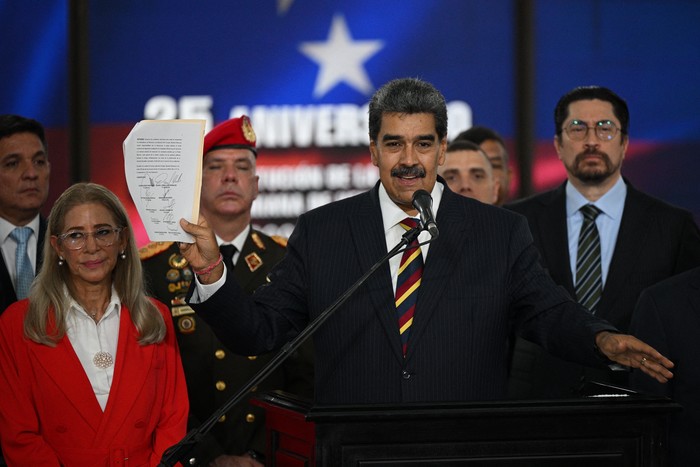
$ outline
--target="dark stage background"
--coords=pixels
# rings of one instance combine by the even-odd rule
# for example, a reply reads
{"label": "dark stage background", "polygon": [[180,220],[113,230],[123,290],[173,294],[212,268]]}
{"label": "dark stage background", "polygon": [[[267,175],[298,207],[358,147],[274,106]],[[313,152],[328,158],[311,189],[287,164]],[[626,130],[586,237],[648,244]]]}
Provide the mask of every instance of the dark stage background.
{"label": "dark stage background", "polygon": [[[417,76],[436,84],[449,102],[450,136],[474,124],[491,126],[505,137],[513,154],[523,129],[532,128],[532,181],[535,192],[560,184],[566,177],[552,147],[554,105],[561,94],[578,85],[597,84],[610,87],[627,100],[631,111],[631,145],[622,171],[636,187],[692,211],[700,220],[700,187],[696,180],[700,167],[700,27],[700,2],[671,0],[543,0],[520,3],[516,0],[334,0],[253,0],[78,2],[51,0],[0,0],[0,113],[17,113],[40,120],[49,128],[50,154],[53,166],[51,200],[77,178],[71,170],[71,156],[78,157],[70,135],[76,111],[69,93],[69,70],[75,65],[69,57],[69,16],[76,4],[86,6],[88,80],[80,91],[89,98],[89,106],[78,116],[88,120],[89,178],[113,189],[130,206],[140,245],[147,241],[126,189],[123,172],[122,141],[137,121],[148,118],[205,118],[210,126],[245,112],[250,115],[259,138],[261,195],[254,208],[255,223],[272,233],[288,234],[298,213],[373,185],[378,175],[369,162],[366,131],[366,104],[373,91],[391,78]],[[534,85],[523,92],[517,67],[523,36],[516,34],[525,3],[531,18]],[[526,122],[517,110],[525,92],[533,104]],[[525,155],[514,153],[515,172]],[[510,192],[520,193],[517,176]]]}

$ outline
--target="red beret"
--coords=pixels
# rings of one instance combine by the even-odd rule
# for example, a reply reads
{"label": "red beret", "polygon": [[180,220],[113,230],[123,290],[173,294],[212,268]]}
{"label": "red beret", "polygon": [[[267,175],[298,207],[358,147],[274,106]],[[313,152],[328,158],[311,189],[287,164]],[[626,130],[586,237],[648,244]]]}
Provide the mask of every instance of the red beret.
{"label": "red beret", "polygon": [[256,143],[256,136],[248,117],[244,115],[238,118],[233,118],[223,122],[213,128],[204,138],[203,154],[205,155],[209,152],[216,149],[231,148],[242,148],[251,150],[257,158]]}

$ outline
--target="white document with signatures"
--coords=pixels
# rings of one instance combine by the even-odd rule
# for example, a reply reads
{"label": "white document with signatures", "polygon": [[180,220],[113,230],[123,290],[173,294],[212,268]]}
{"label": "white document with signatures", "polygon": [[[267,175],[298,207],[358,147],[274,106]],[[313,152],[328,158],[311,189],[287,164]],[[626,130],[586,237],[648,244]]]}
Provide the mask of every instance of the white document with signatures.
{"label": "white document with signatures", "polygon": [[123,147],[126,178],[129,191],[148,235],[150,241],[172,241],[192,243],[194,239],[182,230],[179,223],[181,218],[196,223],[198,219],[201,183],[203,140],[206,120],[143,120],[136,124],[123,143]]}

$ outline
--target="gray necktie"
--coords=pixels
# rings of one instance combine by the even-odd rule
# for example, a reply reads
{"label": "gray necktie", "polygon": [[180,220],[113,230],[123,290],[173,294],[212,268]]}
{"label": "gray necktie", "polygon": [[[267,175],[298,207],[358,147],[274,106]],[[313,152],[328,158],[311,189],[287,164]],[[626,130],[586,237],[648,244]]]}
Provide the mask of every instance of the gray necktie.
{"label": "gray necktie", "polygon": [[16,278],[15,291],[18,299],[23,299],[27,297],[32,282],[34,278],[34,273],[28,253],[27,247],[29,238],[32,233],[32,229],[28,227],[16,227],[9,235],[17,244],[15,259]]}
{"label": "gray necktie", "polygon": [[576,268],[576,284],[575,289],[577,301],[588,309],[591,313],[595,313],[602,294],[602,283],[600,239],[595,220],[601,211],[593,205],[587,204],[580,209],[584,217],[579,238]]}

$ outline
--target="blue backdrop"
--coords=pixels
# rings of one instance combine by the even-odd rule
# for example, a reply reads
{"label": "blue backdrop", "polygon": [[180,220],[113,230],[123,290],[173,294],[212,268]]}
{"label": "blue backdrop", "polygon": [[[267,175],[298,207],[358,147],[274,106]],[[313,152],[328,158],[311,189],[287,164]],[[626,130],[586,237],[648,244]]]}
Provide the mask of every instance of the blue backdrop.
{"label": "blue backdrop", "polygon": [[[244,111],[250,114],[261,141],[261,179],[269,168],[342,163],[359,172],[358,164],[367,164],[364,106],[375,88],[395,77],[417,76],[436,84],[450,103],[451,135],[474,123],[493,127],[507,139],[512,149],[516,125],[514,109],[514,0],[434,0],[262,0],[150,1],[90,2],[90,110],[93,178],[126,196],[120,171],[121,142],[133,125],[143,118],[208,118],[209,126]],[[552,110],[559,96],[576,85],[599,84],[612,88],[628,101],[631,112],[631,147],[622,171],[635,186],[700,214],[700,189],[696,180],[700,150],[700,88],[700,2],[669,0],[535,0],[536,56],[535,122],[537,143],[534,179],[538,190],[560,183],[565,175],[552,149]],[[0,112],[13,112],[36,117],[52,129],[59,141],[67,123],[67,1],[0,0],[1,72]],[[281,203],[296,203],[290,196],[296,191],[288,184],[263,187]],[[366,187],[373,174],[358,172],[358,180],[340,188],[346,193]],[[260,216],[280,220],[312,206],[307,200],[289,210]],[[54,159],[54,170],[68,170]],[[310,191],[334,191],[327,185]]]}

